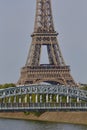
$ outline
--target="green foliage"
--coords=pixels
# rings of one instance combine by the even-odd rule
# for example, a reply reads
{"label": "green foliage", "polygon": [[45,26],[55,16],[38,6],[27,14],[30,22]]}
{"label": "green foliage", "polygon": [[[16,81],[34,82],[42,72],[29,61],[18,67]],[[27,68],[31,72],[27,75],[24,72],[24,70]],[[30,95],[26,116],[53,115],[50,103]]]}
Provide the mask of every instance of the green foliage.
{"label": "green foliage", "polygon": [[24,115],[29,116],[27,115],[33,114],[38,117],[44,113],[44,110],[42,113],[41,111],[31,112],[26,111],[25,110]]}
{"label": "green foliage", "polygon": [[85,86],[80,89],[85,90],[87,91],[87,86]]}
{"label": "green foliage", "polygon": [[2,84],[0,85],[0,89],[3,89],[11,87],[15,87],[17,86],[13,83],[5,83],[7,84]]}
{"label": "green foliage", "polygon": [[72,97],[71,102],[75,103],[76,101],[77,103],[77,99],[73,98]]}
{"label": "green foliage", "polygon": [[38,117],[42,115],[44,112],[45,111],[40,112],[42,111],[37,111],[32,113],[34,114],[34,115]]}
{"label": "green foliage", "polygon": [[30,114],[30,112],[26,111],[24,113],[26,116]]}
{"label": "green foliage", "polygon": [[32,102],[36,103],[35,102],[35,99],[36,95],[34,94],[32,94]]}
{"label": "green foliage", "polygon": [[62,98],[62,102],[65,103],[66,103],[67,99],[67,97],[63,96]]}

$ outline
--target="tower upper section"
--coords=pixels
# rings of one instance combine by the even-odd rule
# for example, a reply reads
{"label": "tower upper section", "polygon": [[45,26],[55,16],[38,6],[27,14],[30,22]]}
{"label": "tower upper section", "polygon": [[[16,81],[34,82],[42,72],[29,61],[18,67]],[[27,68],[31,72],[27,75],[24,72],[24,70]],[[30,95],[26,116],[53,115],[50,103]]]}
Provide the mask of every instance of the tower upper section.
{"label": "tower upper section", "polygon": [[34,33],[40,33],[38,32],[42,33],[40,32],[45,33],[50,33],[51,31],[51,33],[55,32],[54,29],[53,19],[51,5],[51,0],[36,0],[36,13],[35,22],[34,29]]}

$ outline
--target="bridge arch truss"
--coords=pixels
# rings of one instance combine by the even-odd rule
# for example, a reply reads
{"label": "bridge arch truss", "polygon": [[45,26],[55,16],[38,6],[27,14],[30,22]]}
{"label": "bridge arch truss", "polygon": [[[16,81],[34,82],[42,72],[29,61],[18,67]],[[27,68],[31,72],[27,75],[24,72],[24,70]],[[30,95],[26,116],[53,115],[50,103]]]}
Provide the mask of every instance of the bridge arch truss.
{"label": "bridge arch truss", "polygon": [[27,94],[32,95],[32,94],[39,95],[51,95],[62,96],[66,96],[68,100],[68,98],[75,98],[83,101],[87,101],[87,91],[82,90],[76,87],[65,86],[59,85],[22,85],[24,86],[13,87],[1,90],[0,91],[0,99],[2,99],[15,96],[29,95]]}

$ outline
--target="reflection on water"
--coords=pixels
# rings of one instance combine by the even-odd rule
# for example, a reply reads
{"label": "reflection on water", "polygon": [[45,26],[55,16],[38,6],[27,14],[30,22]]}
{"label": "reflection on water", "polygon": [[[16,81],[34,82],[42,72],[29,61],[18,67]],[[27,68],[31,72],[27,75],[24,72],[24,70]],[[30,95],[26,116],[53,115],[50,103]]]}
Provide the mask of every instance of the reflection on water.
{"label": "reflection on water", "polygon": [[87,130],[87,126],[81,125],[77,125],[67,124],[53,123],[39,122],[32,121],[18,120],[14,120],[4,119],[0,119],[0,130]]}

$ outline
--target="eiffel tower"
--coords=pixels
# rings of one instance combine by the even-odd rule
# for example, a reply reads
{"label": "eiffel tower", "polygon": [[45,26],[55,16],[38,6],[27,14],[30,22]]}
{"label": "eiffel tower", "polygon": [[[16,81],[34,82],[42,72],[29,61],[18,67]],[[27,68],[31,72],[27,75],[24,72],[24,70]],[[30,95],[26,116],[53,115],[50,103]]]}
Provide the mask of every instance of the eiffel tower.
{"label": "eiffel tower", "polygon": [[[59,45],[57,38],[58,34],[55,30],[54,27],[52,12],[51,4],[51,0],[36,0],[36,15],[35,20],[34,31],[32,35],[31,34],[32,40],[32,41],[28,56],[26,62],[25,66],[21,69],[21,73],[20,78],[17,84],[21,85],[26,84],[38,84],[42,82],[48,82],[46,83],[56,84],[69,85],[74,86],[75,84],[75,83],[70,73],[70,67],[65,64],[61,51]],[[41,52],[41,50],[42,46],[46,46],[47,48],[49,63],[50,64],[40,64]]]}

